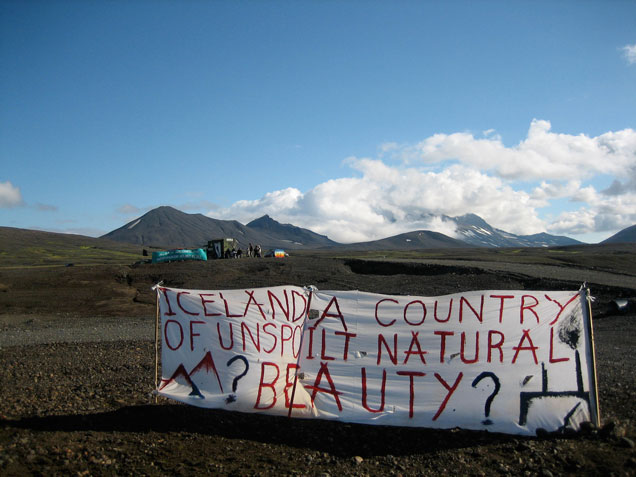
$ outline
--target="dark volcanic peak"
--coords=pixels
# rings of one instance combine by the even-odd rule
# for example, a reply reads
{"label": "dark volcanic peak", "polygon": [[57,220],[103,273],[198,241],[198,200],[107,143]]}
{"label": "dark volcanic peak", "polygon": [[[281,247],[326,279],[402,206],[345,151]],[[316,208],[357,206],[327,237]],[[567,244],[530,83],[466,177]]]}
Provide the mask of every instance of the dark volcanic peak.
{"label": "dark volcanic peak", "polygon": [[241,243],[249,241],[252,237],[247,236],[244,226],[236,221],[228,221],[212,219],[201,214],[188,214],[168,206],[163,206],[152,210],[141,217],[103,236],[112,240],[143,245],[172,248],[185,247],[200,247],[206,244],[208,240],[217,238],[232,237],[238,239]]}
{"label": "dark volcanic peak", "polygon": [[310,246],[314,248],[318,247],[338,245],[337,243],[331,240],[326,236],[315,233],[310,230],[298,227],[291,224],[282,224],[273,219],[269,215],[265,215],[248,223],[247,227],[251,229],[266,232],[286,243],[298,245]]}
{"label": "dark volcanic peak", "polygon": [[261,245],[264,249],[275,248],[314,248],[336,244],[328,238],[305,229],[289,225],[283,225],[266,216],[256,220],[246,226],[234,220],[222,220],[211,218],[201,214],[188,214],[167,205],[155,209],[117,229],[103,236],[114,241],[167,248],[194,247],[204,247],[209,240],[221,238],[234,238],[238,240],[241,248],[247,248],[249,243]]}
{"label": "dark volcanic peak", "polygon": [[253,220],[246,225],[249,227],[265,229],[274,229],[283,225],[273,219],[267,214],[266,214],[261,217]]}
{"label": "dark volcanic peak", "polygon": [[620,231],[614,235],[603,241],[601,243],[605,244],[608,243],[636,243],[636,225],[633,225]]}

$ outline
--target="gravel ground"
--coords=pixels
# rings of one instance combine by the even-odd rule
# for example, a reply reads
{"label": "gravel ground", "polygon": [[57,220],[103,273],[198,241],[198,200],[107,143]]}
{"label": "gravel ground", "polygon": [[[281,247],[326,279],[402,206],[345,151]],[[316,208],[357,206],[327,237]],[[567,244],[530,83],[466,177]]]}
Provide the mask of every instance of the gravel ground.
{"label": "gravel ground", "polygon": [[[439,430],[353,425],[324,421],[310,421],[200,409],[161,399],[156,403],[151,393],[154,386],[154,315],[148,287],[162,274],[170,286],[201,286],[202,281],[213,287],[217,281],[237,288],[248,279],[253,285],[299,283],[309,270],[322,289],[341,288],[343,283],[373,292],[409,287],[409,293],[452,292],[471,283],[499,289],[536,286],[536,277],[502,272],[476,272],[459,268],[439,272],[433,282],[402,273],[387,275],[353,273],[338,261],[316,260],[239,266],[222,273],[227,264],[202,269],[192,265],[169,268],[131,268],[111,274],[113,293],[134,297],[135,308],[111,308],[116,316],[101,317],[79,313],[65,302],[71,312],[55,316],[35,307],[32,313],[0,314],[0,475],[191,475],[199,472],[220,475],[555,475],[636,475],[636,406],[632,400],[636,392],[636,315],[599,313],[595,327],[602,428],[590,428],[579,434],[529,438],[459,430]],[[630,287],[611,288],[608,283],[599,289],[599,310],[612,294],[629,293]],[[67,271],[67,280],[86,280],[87,270]],[[571,287],[560,275],[540,284]],[[5,306],[20,310],[25,306],[4,296]],[[238,267],[256,267],[248,278]],[[59,287],[50,296],[60,296]],[[3,277],[11,291],[12,282]],[[23,274],[20,283],[29,282]]]}
{"label": "gravel ground", "polygon": [[[613,287],[623,287],[636,289],[636,275],[628,273],[619,273],[596,270],[592,272],[587,268],[529,264],[497,262],[489,262],[465,260],[442,260],[428,259],[421,262],[430,265],[438,265],[460,267],[464,268],[471,267],[494,272],[517,275],[521,274],[530,277],[545,279],[563,280],[582,284],[593,279],[595,284]],[[417,260],[395,260],[396,263],[417,263]]]}
{"label": "gravel ground", "polygon": [[21,316],[0,316],[0,349],[12,346],[24,346],[51,343],[76,343],[133,340],[154,340],[155,330],[155,317],[92,317],[46,316],[37,316],[23,315]]}

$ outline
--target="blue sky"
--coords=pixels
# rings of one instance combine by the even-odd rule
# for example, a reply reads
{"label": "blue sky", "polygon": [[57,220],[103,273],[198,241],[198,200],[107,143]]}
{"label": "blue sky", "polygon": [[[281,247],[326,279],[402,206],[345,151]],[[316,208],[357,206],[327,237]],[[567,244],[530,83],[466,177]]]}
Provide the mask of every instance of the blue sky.
{"label": "blue sky", "polygon": [[107,1],[0,2],[0,210],[0,225],[98,236],[119,227],[157,206],[169,204],[182,210],[245,223],[266,213],[279,221],[309,228],[343,242],[375,239],[414,229],[431,229],[454,235],[454,229],[443,217],[477,213],[494,226],[518,234],[547,232],[595,243],[636,222],[636,3],[632,1],[478,1],[425,2],[321,1],[231,2]]}

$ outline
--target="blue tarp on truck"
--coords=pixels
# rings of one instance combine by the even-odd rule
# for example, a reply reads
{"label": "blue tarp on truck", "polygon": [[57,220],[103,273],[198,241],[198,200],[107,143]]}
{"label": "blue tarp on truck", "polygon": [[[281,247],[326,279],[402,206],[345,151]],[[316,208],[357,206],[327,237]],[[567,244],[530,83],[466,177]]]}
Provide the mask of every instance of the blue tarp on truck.
{"label": "blue tarp on truck", "polygon": [[174,261],[199,260],[207,261],[207,254],[204,249],[198,248],[200,249],[180,249],[163,251],[153,252],[152,255],[152,263],[158,263]]}

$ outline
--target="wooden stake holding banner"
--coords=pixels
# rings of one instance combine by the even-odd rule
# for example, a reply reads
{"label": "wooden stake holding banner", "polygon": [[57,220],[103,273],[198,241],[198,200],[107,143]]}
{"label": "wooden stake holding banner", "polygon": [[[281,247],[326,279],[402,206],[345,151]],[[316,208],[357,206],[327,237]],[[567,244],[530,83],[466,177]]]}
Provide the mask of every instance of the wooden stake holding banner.
{"label": "wooden stake holding banner", "polygon": [[158,395],[155,393],[158,388],[159,377],[158,379],[159,371],[159,363],[158,365],[159,357],[159,330],[160,310],[159,287],[164,283],[161,281],[151,288],[156,292],[156,309],[155,332],[155,374],[154,381],[155,397],[154,399],[156,404],[158,401]]}
{"label": "wooden stake holding banner", "polygon": [[586,295],[588,318],[587,323],[590,340],[591,360],[592,371],[591,378],[593,382],[591,388],[593,391],[595,422],[596,428],[600,427],[600,409],[598,397],[598,386],[596,366],[595,345],[593,328],[591,304],[592,299],[589,288],[584,284]]}
{"label": "wooden stake holding banner", "polygon": [[295,397],[298,378],[298,371],[300,368],[299,362],[302,355],[302,349],[303,341],[305,333],[305,327],[309,321],[310,317],[310,311],[314,287],[309,287],[310,290],[307,307],[305,313],[305,319],[303,325],[300,343],[299,346],[297,367],[295,369],[294,382],[290,402],[288,414],[288,418],[291,418],[294,405],[294,399]]}

